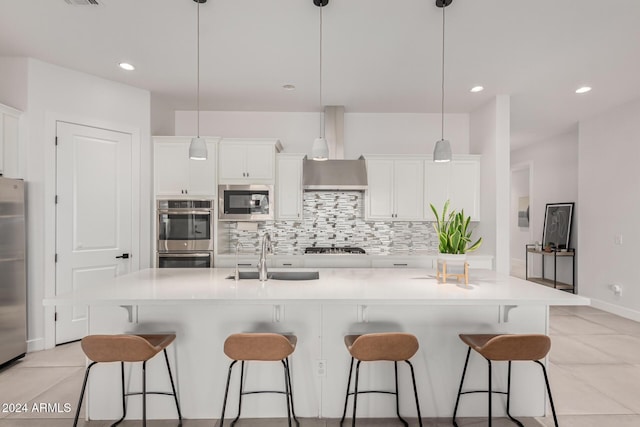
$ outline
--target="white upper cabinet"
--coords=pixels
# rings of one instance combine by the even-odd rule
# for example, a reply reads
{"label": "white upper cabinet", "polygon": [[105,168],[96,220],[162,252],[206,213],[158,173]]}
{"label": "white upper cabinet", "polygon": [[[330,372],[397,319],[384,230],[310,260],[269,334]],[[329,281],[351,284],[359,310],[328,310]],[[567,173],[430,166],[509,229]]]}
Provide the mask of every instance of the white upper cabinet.
{"label": "white upper cabinet", "polygon": [[452,162],[446,163],[437,163],[426,159],[424,168],[425,190],[425,215],[427,220],[435,220],[429,204],[433,204],[440,213],[445,201],[450,199],[450,208],[460,211],[464,210],[465,216],[470,216],[472,221],[480,221],[480,156],[456,156]]}
{"label": "white upper cabinet", "polygon": [[165,196],[201,196],[214,197],[216,193],[216,143],[219,138],[206,138],[207,142],[208,156],[206,160],[193,160],[189,158],[189,148],[191,137],[154,137],[154,161],[155,195],[160,197]]}
{"label": "white upper cabinet", "polygon": [[0,104],[0,175],[10,178],[21,178],[19,171],[19,138],[20,120],[21,112],[10,107]]}
{"label": "white upper cabinet", "polygon": [[273,184],[275,179],[275,153],[279,151],[281,146],[279,141],[275,140],[263,140],[229,139],[225,138],[219,145],[219,184],[258,183]]}
{"label": "white upper cabinet", "polygon": [[367,158],[367,173],[368,179],[367,202],[367,219],[382,219],[396,221],[419,220],[423,219],[423,187],[424,183],[423,172],[423,160],[406,158],[390,158]]}
{"label": "white upper cabinet", "polygon": [[276,203],[276,218],[281,220],[296,219],[301,219],[303,215],[302,163],[304,154],[278,154],[276,157],[277,173],[276,180],[276,191],[275,195]]}

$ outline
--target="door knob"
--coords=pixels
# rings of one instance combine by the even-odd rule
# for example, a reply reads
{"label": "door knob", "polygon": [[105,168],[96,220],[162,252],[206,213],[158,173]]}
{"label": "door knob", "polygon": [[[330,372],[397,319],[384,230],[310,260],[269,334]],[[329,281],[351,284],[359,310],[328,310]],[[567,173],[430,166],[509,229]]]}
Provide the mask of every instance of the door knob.
{"label": "door knob", "polygon": [[129,253],[123,253],[122,255],[114,257],[117,259],[129,259],[130,256]]}

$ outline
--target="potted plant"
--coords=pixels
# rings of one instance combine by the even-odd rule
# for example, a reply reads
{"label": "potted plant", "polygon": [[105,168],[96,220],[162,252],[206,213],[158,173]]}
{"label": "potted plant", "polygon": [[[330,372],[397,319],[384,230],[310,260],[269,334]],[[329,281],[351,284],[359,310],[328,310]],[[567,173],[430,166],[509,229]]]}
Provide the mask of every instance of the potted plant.
{"label": "potted plant", "polygon": [[447,200],[444,205],[441,216],[439,215],[435,207],[431,203],[430,205],[436,219],[434,226],[439,238],[439,258],[444,260],[453,261],[455,260],[462,261],[466,259],[466,253],[473,251],[480,247],[482,241],[481,237],[471,245],[471,240],[472,230],[469,229],[471,218],[464,215],[464,210],[457,212],[453,209],[449,212],[449,200]]}

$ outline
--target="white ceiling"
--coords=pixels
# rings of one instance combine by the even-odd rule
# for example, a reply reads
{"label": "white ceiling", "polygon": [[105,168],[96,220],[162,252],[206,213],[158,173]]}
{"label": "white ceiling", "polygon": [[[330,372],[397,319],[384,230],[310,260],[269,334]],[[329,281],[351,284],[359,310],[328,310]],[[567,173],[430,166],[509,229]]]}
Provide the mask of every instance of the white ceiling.
{"label": "white ceiling", "polygon": [[[578,121],[640,96],[640,0],[456,0],[446,10],[446,113],[469,113],[498,94],[511,94],[512,116],[512,143],[515,148],[568,130]],[[0,0],[0,56],[27,56],[149,90],[174,109],[196,109],[196,3],[192,0],[99,0],[103,6],[70,6],[63,0]],[[201,6],[201,110],[292,111],[319,111],[319,10],[311,0],[210,0]],[[344,105],[347,112],[440,112],[441,10],[430,0],[332,0],[323,10],[323,105]],[[121,71],[116,65],[125,60],[137,66],[134,72]],[[573,90],[582,85],[593,86],[593,92],[577,96]],[[474,95],[468,90],[479,83],[486,91]],[[283,84],[295,84],[296,91],[283,91]]]}

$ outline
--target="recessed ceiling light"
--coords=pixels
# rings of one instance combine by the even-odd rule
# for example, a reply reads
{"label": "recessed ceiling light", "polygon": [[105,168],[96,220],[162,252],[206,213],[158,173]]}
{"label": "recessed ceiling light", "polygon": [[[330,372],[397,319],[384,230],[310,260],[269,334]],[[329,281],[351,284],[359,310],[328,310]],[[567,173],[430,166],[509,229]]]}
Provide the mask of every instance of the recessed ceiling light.
{"label": "recessed ceiling light", "polygon": [[484,89],[484,87],[482,86],[475,86],[469,90],[474,93],[483,91]]}
{"label": "recessed ceiling light", "polygon": [[131,64],[124,62],[122,62],[119,64],[120,68],[121,68],[128,71],[132,71],[135,70],[135,67]]}
{"label": "recessed ceiling light", "polygon": [[581,94],[586,93],[592,90],[592,88],[587,86],[584,86],[579,88],[575,91],[577,94]]}
{"label": "recessed ceiling light", "polygon": [[292,91],[296,89],[295,85],[290,84],[286,84],[282,86],[283,89],[288,91]]}

